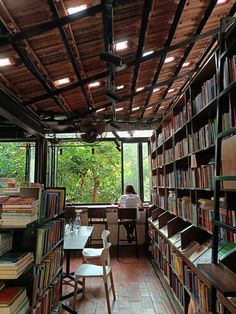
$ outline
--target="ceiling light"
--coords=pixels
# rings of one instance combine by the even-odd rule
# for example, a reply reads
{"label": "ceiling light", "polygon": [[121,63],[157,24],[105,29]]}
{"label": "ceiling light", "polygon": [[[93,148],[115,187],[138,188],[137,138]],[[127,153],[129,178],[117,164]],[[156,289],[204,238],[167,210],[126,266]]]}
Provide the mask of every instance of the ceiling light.
{"label": "ceiling light", "polygon": [[120,108],[116,108],[117,113],[118,112],[124,110],[124,108],[122,107]]}
{"label": "ceiling light", "polygon": [[100,59],[109,63],[113,64],[117,66],[122,66],[123,64],[124,58],[114,54],[106,52],[102,52],[100,55]]}
{"label": "ceiling light", "polygon": [[174,61],[175,58],[173,57],[167,57],[164,62],[165,63],[169,63],[173,61]]}
{"label": "ceiling light", "polygon": [[188,67],[190,64],[190,62],[185,62],[184,64],[183,62],[183,67]]}
{"label": "ceiling light", "polygon": [[154,53],[154,50],[152,50],[144,52],[142,56],[144,57]]}
{"label": "ceiling light", "polygon": [[218,0],[217,3],[217,5],[224,4],[228,2],[228,0]]}
{"label": "ceiling light", "polygon": [[9,65],[13,65],[14,63],[13,59],[11,58],[0,58],[0,67],[8,66]]}
{"label": "ceiling light", "polygon": [[136,92],[138,92],[144,89],[144,87],[138,87],[137,89],[136,87]]}
{"label": "ceiling light", "polygon": [[96,110],[96,113],[100,112],[105,110],[105,108],[101,108],[101,109]]}
{"label": "ceiling light", "polygon": [[118,85],[117,87],[116,85],[116,90],[119,90],[124,89],[124,85]]}
{"label": "ceiling light", "polygon": [[64,78],[54,81],[54,85],[58,86],[66,84],[70,82],[70,80],[67,76],[66,78]]}
{"label": "ceiling light", "polygon": [[160,91],[160,88],[155,88],[154,90],[153,88],[153,93]]}
{"label": "ceiling light", "polygon": [[117,42],[115,45],[115,50],[117,51],[122,50],[128,48],[128,41],[127,40],[125,41]]}
{"label": "ceiling light", "polygon": [[132,108],[132,111],[136,111],[140,109],[139,105],[138,107],[136,107]]}
{"label": "ceiling light", "polygon": [[100,82],[98,81],[95,82],[91,83],[87,86],[89,86],[91,88],[100,86]]}
{"label": "ceiling light", "polygon": [[151,107],[147,107],[146,110],[154,109],[153,108],[153,106],[149,106]]}
{"label": "ceiling light", "polygon": [[169,93],[174,92],[176,90],[172,88],[173,89],[169,89],[168,92]]}
{"label": "ceiling light", "polygon": [[68,8],[67,11],[69,15],[82,11],[86,9],[87,7],[87,5],[85,4],[82,5]]}

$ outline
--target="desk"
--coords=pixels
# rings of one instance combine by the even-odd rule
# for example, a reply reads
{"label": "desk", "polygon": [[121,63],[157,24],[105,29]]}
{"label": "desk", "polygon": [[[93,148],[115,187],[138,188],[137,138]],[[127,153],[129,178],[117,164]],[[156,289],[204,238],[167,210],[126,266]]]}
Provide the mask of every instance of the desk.
{"label": "desk", "polygon": [[[64,246],[63,248],[66,253],[66,272],[63,274],[63,278],[68,278],[72,280],[74,280],[73,273],[70,272],[70,257],[71,251],[82,251],[86,245],[87,242],[92,233],[94,227],[92,226],[81,226],[78,232],[65,234],[64,239]],[[70,293],[61,297],[61,301],[62,301],[69,298],[73,296],[73,292]],[[70,313],[77,313],[65,305],[61,304],[63,308]],[[78,289],[78,293],[79,293],[83,290],[82,289]]]}

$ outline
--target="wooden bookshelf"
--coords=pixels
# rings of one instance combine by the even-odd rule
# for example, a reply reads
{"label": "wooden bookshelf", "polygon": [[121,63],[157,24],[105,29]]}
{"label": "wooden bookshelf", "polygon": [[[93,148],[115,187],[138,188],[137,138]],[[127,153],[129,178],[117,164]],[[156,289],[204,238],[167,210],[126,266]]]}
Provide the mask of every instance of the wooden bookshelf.
{"label": "wooden bookshelf", "polygon": [[[63,258],[64,221],[61,217],[64,213],[65,199],[65,188],[55,188],[57,194],[59,189],[63,192],[58,194],[58,211],[52,213],[51,218],[46,214],[44,220],[40,209],[45,213],[49,209],[51,204],[50,201],[45,201],[44,204],[40,204],[42,200],[45,200],[42,195],[46,192],[39,188],[24,187],[19,193],[25,197],[34,197],[39,200],[39,208],[38,217],[41,217],[40,222],[37,220],[24,226],[26,227],[16,228],[12,225],[8,230],[6,227],[1,229],[4,233],[10,230],[13,234],[12,252],[32,252],[34,256],[34,263],[27,267],[23,273],[18,278],[10,280],[5,280],[5,286],[10,287],[21,286],[26,288],[30,306],[27,313],[32,313],[36,309],[50,307],[50,313],[61,313],[61,306],[59,300],[61,296],[62,286]],[[51,242],[47,244],[43,243],[44,250],[39,254],[38,249],[38,230],[44,228],[46,229],[52,227],[48,232],[44,242],[50,240]],[[41,256],[40,261],[37,261],[37,255]]]}
{"label": "wooden bookshelf", "polygon": [[[236,45],[235,41],[236,27],[227,28],[227,32],[222,35],[221,46],[204,60],[198,73],[192,78],[180,97],[174,102],[158,127],[149,140],[149,151],[152,179],[151,199],[158,208],[155,212],[155,219],[149,219],[150,234],[154,259],[159,267],[167,283],[171,286],[171,280],[176,281],[182,285],[179,289],[185,291],[182,299],[182,292],[178,295],[183,313],[187,312],[189,300],[193,299],[197,306],[199,311],[216,312],[211,307],[210,297],[206,295],[206,305],[193,296],[197,294],[187,286],[186,278],[175,269],[162,253],[158,245],[159,237],[163,238],[168,245],[170,251],[177,255],[177,259],[182,260],[182,272],[189,273],[193,281],[200,281],[205,289],[211,289],[214,286],[218,292],[217,311],[223,313],[228,310],[230,314],[236,312],[236,308],[233,303],[229,301],[229,296],[234,296],[234,286],[228,287],[224,284],[224,280],[230,273],[233,277],[236,272],[236,253],[234,252],[222,259],[220,264],[215,265],[211,264],[212,248],[206,251],[207,265],[199,267],[181,252],[193,242],[197,241],[200,245],[217,238],[214,227],[215,198],[217,194],[219,209],[219,215],[217,225],[217,235],[230,243],[236,243],[235,222],[236,210],[236,191],[235,186],[236,178],[235,165],[230,166],[236,159],[235,147],[236,129],[236,92],[235,75]],[[214,184],[216,167],[216,159],[219,149],[215,144],[219,137],[226,137],[223,147],[223,163],[225,158],[229,162],[221,167],[227,176],[233,173],[234,177],[218,186],[220,187],[215,195]],[[180,245],[176,246],[171,239],[180,232]],[[219,268],[221,275],[214,279],[213,267]],[[217,113],[220,107],[220,122]],[[224,78],[227,71],[228,79]],[[225,225],[231,225],[224,230]],[[223,125],[219,132],[219,125]],[[174,274],[168,277],[167,273]],[[223,179],[219,175],[218,180]],[[204,292],[210,294],[210,290]]]}

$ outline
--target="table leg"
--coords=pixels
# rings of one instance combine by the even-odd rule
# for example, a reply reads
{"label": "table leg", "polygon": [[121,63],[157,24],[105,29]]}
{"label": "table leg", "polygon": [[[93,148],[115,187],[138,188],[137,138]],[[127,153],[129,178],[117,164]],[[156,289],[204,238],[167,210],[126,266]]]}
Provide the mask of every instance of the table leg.
{"label": "table leg", "polygon": [[73,278],[74,272],[70,272],[70,255],[71,251],[69,250],[67,250],[66,253],[66,271],[67,272],[63,273],[63,278],[70,278],[68,279],[74,280],[74,276]]}

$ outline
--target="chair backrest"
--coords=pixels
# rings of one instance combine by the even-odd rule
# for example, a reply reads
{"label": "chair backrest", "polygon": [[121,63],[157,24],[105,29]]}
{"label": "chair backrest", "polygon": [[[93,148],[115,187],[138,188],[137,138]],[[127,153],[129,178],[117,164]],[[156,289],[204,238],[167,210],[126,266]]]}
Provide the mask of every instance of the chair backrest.
{"label": "chair backrest", "polygon": [[110,234],[110,231],[108,230],[103,230],[102,235],[101,233],[101,238],[103,242],[103,248],[107,247],[108,242],[108,238]]}
{"label": "chair backrest", "polygon": [[76,208],[72,206],[69,206],[65,207],[65,222],[69,222],[71,218],[72,219],[75,219],[76,217]]}
{"label": "chair backrest", "polygon": [[109,250],[111,246],[111,243],[109,242],[106,247],[102,250],[101,256],[100,258],[101,264],[103,267],[103,274],[106,275],[106,266],[111,266],[110,263],[110,254]]}
{"label": "chair backrest", "polygon": [[88,208],[87,211],[88,215],[88,219],[90,220],[94,218],[95,219],[100,218],[105,219],[106,217],[106,208]]}
{"label": "chair backrest", "polygon": [[125,219],[132,220],[136,220],[137,218],[137,208],[118,208],[118,219],[121,220]]}

